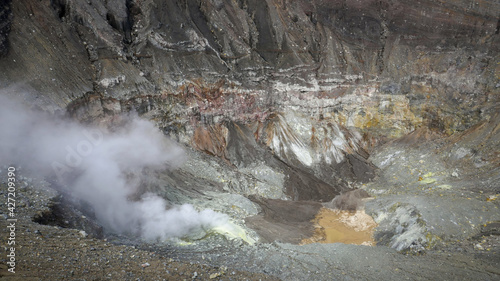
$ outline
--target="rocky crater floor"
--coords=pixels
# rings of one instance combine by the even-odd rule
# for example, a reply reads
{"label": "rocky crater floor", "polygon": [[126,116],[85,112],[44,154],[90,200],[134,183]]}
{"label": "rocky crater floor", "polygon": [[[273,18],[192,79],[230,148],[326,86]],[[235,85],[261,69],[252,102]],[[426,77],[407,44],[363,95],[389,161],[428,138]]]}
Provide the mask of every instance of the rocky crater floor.
{"label": "rocky crater floor", "polygon": [[500,3],[496,1],[382,1],[177,0],[0,0],[0,194],[2,199],[0,277],[15,280],[489,280],[500,279]]}

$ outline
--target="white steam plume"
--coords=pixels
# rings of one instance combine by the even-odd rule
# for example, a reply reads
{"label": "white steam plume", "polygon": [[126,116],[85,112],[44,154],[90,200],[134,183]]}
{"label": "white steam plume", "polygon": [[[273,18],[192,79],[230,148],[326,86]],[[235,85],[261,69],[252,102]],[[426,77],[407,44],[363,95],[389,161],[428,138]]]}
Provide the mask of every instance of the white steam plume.
{"label": "white steam plume", "polygon": [[134,117],[127,125],[112,133],[96,128],[86,127],[73,121],[62,121],[42,112],[33,111],[0,95],[0,158],[4,165],[22,165],[44,177],[54,177],[71,191],[74,197],[85,200],[93,207],[97,218],[108,230],[121,233],[140,233],[143,238],[150,239],[180,237],[204,230],[229,224],[227,215],[208,210],[198,212],[192,205],[172,206],[162,198],[149,192],[136,201],[131,201],[128,197],[138,190],[139,181],[137,176],[144,168],[162,169],[181,164],[184,155],[182,150],[167,139],[152,123]]}

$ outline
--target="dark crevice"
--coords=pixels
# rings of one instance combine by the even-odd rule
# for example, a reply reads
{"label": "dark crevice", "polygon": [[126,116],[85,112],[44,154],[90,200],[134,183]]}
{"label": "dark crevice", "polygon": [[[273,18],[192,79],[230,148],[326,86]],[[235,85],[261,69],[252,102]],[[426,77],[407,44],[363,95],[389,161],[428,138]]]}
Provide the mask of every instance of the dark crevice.
{"label": "dark crevice", "polygon": [[132,43],[132,31],[134,23],[134,19],[137,15],[141,13],[140,8],[131,0],[127,0],[126,3],[126,7],[127,17],[125,21],[123,22],[122,26],[124,33],[124,44],[128,44]]}
{"label": "dark crevice", "polygon": [[0,57],[4,56],[8,53],[9,47],[9,43],[8,38],[11,28],[12,11],[11,10],[11,0],[0,0]]}
{"label": "dark crevice", "polygon": [[63,20],[68,14],[68,8],[67,3],[63,0],[51,0],[51,7],[53,8],[57,15],[60,20]]}
{"label": "dark crevice", "polygon": [[122,17],[118,16],[118,17],[109,10],[106,14],[106,20],[111,27],[119,32],[123,34],[123,43],[128,46],[132,41],[132,31],[134,22],[134,18],[141,13],[140,8],[131,1],[127,0],[125,3],[126,17]]}
{"label": "dark crevice", "polygon": [[106,15],[106,19],[107,21],[110,25],[112,27],[116,30],[120,30],[120,27],[118,23],[113,14],[112,14],[108,12]]}
{"label": "dark crevice", "polygon": [[[65,200],[64,201],[62,196],[58,196],[49,207],[49,209],[38,213],[32,218],[33,222],[45,225],[56,226],[66,228],[79,229],[96,238],[104,238],[103,227],[89,217],[93,217],[92,212],[82,212],[70,203]],[[82,208],[89,209],[88,204],[80,204]]]}

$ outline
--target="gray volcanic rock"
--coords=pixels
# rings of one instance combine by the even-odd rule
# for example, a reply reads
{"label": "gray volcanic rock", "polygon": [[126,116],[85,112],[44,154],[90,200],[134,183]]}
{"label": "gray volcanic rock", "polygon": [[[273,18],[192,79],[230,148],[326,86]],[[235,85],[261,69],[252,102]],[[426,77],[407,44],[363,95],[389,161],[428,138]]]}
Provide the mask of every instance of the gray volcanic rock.
{"label": "gray volcanic rock", "polygon": [[3,0],[1,1],[0,2],[0,58],[8,53],[9,46],[8,39],[11,27],[11,0]]}
{"label": "gray volcanic rock", "polygon": [[[119,0],[106,2],[75,0],[44,2],[22,0],[13,3],[12,53],[2,61],[1,74],[9,84],[27,84],[41,93],[42,104],[53,104],[63,107],[88,91],[119,99],[142,95],[154,95],[170,91],[177,91],[178,87],[200,78],[210,84],[223,78],[247,89],[261,89],[266,91],[258,97],[268,100],[271,94],[279,107],[297,106],[306,111],[340,112],[357,127],[370,127],[375,118],[384,135],[401,135],[422,124],[445,130],[462,130],[480,120],[484,104],[497,100],[496,59],[499,53],[498,18],[498,1],[483,1],[477,4],[461,1],[450,3],[426,1],[417,5],[411,1],[263,1],[131,1]],[[377,103],[382,106],[379,119],[370,112],[359,112],[349,108],[349,95],[374,95],[370,98],[358,97],[363,104]],[[394,107],[408,106],[409,112],[398,113]],[[389,118],[391,123],[404,122],[399,126],[384,124]],[[397,120],[393,114],[404,114],[405,118]],[[342,104],[332,103],[332,99],[343,100]],[[308,92],[305,96],[297,95],[301,92]]]}

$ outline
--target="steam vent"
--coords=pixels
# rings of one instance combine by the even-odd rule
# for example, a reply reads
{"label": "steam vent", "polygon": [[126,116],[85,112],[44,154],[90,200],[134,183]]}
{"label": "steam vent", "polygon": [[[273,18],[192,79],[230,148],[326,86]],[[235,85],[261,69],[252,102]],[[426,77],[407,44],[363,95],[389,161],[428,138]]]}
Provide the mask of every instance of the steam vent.
{"label": "steam vent", "polygon": [[0,276],[9,280],[500,280],[500,0],[53,0],[0,0]]}

